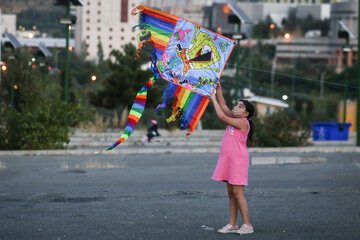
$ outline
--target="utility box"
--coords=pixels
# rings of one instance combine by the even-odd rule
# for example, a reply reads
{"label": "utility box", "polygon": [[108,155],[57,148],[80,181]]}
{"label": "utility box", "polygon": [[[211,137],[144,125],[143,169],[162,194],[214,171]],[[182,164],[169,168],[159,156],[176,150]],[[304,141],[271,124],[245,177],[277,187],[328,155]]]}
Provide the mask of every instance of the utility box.
{"label": "utility box", "polygon": [[351,125],[351,123],[336,122],[314,122],[310,124],[312,125],[313,138],[313,141],[347,141],[349,136],[349,129]]}

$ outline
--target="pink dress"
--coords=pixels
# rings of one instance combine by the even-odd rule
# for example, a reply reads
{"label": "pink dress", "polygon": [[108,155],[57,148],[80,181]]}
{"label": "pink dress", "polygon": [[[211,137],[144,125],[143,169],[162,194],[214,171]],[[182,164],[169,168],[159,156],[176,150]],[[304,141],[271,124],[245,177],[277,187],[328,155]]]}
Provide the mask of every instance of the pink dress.
{"label": "pink dress", "polygon": [[221,144],[221,148],[217,165],[215,169],[213,174],[212,179],[218,181],[225,181],[233,185],[248,185],[249,153],[246,144],[248,132],[250,131],[250,126],[248,121],[246,118],[242,118],[248,123],[248,128],[246,131],[242,131],[229,125],[227,127]]}

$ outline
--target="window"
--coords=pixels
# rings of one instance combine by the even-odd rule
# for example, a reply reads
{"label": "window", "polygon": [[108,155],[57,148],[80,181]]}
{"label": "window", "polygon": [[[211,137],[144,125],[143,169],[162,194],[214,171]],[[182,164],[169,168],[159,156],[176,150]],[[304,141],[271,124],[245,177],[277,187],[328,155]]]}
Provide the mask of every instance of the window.
{"label": "window", "polygon": [[124,40],[124,37],[121,37],[121,40]]}
{"label": "window", "polygon": [[101,6],[101,2],[98,2],[98,6]]}
{"label": "window", "polygon": [[128,0],[121,0],[121,6],[120,21],[123,22],[127,23],[128,21]]}
{"label": "window", "polygon": [[85,21],[89,23],[90,21],[90,19],[88,19]]}
{"label": "window", "polygon": [[89,31],[90,31],[90,27],[87,27],[86,30]]}
{"label": "window", "polygon": [[113,28],[110,28],[109,31],[112,32],[113,30]]}
{"label": "window", "polygon": [[101,31],[101,28],[99,27],[96,29],[99,31]]}
{"label": "window", "polygon": [[96,38],[99,40],[102,38],[99,36]]}
{"label": "window", "polygon": [[101,21],[101,19],[97,19],[97,22],[100,23]]}
{"label": "window", "polygon": [[109,40],[112,40],[112,36],[111,37],[110,35]]}
{"label": "window", "polygon": [[110,50],[112,47],[111,43],[109,46]]}
{"label": "window", "polygon": [[88,35],[87,34],[86,39],[90,39],[90,36]]}
{"label": "window", "polygon": [[133,37],[130,39],[135,40],[135,38]]}
{"label": "window", "polygon": [[100,15],[101,13],[100,9],[97,13]]}
{"label": "window", "polygon": [[88,10],[87,9],[86,14],[90,14],[90,11]]}
{"label": "window", "polygon": [[124,28],[121,28],[121,32],[124,32]]}

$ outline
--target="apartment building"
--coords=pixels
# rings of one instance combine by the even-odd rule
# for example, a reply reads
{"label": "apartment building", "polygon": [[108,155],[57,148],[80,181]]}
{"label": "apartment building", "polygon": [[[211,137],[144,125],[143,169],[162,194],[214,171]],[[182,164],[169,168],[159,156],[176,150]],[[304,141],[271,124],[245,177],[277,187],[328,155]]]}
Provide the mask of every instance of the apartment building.
{"label": "apartment building", "polygon": [[75,49],[78,54],[83,50],[86,45],[87,57],[88,60],[98,60],[98,46],[100,42],[103,49],[104,57],[108,58],[111,51],[115,49],[122,50],[127,42],[137,45],[136,35],[138,31],[131,28],[139,23],[139,17],[131,15],[131,11],[141,2],[138,0],[85,0],[83,7],[77,7],[76,10],[77,19],[75,33]]}

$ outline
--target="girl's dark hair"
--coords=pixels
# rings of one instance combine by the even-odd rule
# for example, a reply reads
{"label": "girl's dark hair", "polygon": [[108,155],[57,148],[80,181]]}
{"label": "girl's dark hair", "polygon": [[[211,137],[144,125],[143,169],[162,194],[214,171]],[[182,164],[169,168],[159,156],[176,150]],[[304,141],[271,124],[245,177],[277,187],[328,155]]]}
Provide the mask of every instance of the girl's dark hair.
{"label": "girl's dark hair", "polygon": [[252,137],[255,131],[255,125],[253,121],[251,120],[251,116],[252,118],[255,112],[255,108],[254,105],[250,102],[246,100],[242,99],[238,100],[241,101],[244,103],[246,110],[249,114],[247,117],[248,120],[250,125],[250,130],[248,134],[248,138],[251,143],[252,141]]}

